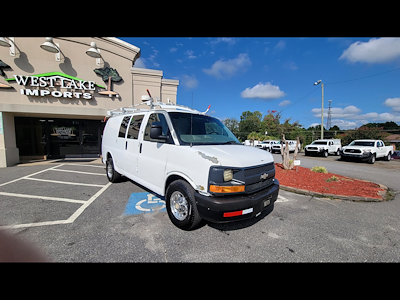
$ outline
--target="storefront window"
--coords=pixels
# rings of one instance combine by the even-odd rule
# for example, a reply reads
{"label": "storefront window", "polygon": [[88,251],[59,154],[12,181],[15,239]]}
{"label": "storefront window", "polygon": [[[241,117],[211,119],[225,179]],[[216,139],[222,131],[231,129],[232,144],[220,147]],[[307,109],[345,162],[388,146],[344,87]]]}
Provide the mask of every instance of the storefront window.
{"label": "storefront window", "polygon": [[48,118],[37,118],[15,117],[16,139],[16,143],[19,150],[20,156],[35,156],[46,155],[50,158],[67,157],[78,157],[88,155],[99,156],[101,152],[101,134],[105,125],[101,121],[95,120],[79,120]]}

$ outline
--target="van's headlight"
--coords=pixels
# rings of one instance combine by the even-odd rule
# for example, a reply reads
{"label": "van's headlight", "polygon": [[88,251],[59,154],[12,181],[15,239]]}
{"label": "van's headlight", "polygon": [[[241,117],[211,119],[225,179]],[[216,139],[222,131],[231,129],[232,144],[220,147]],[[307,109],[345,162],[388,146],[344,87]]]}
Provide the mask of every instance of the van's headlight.
{"label": "van's headlight", "polygon": [[229,181],[233,179],[233,171],[230,169],[225,169],[223,173],[223,178],[225,182]]}

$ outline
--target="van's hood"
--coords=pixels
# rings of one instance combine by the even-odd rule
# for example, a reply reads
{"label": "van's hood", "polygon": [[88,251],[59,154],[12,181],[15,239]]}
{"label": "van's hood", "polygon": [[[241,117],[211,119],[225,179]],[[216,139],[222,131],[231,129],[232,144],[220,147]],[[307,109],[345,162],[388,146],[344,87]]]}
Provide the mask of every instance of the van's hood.
{"label": "van's hood", "polygon": [[192,149],[199,155],[203,158],[208,160],[217,165],[242,168],[243,167],[247,167],[270,163],[270,162],[274,162],[273,156],[269,152],[253,147],[241,145],[208,145],[206,146],[193,146]]}

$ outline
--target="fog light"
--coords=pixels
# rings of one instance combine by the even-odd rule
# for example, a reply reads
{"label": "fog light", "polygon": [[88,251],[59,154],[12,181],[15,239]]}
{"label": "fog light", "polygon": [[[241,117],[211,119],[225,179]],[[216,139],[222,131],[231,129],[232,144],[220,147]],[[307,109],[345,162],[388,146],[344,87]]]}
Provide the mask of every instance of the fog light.
{"label": "fog light", "polygon": [[223,176],[225,182],[229,181],[233,179],[233,171],[230,169],[226,169],[225,171],[224,169]]}

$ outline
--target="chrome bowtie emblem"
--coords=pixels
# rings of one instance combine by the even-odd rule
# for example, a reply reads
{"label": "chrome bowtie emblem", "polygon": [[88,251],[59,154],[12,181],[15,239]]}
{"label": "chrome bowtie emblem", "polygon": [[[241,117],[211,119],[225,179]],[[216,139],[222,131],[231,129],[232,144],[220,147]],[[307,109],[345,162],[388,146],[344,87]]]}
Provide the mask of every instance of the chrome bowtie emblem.
{"label": "chrome bowtie emblem", "polygon": [[267,173],[263,173],[260,177],[260,180],[266,180],[269,175]]}

